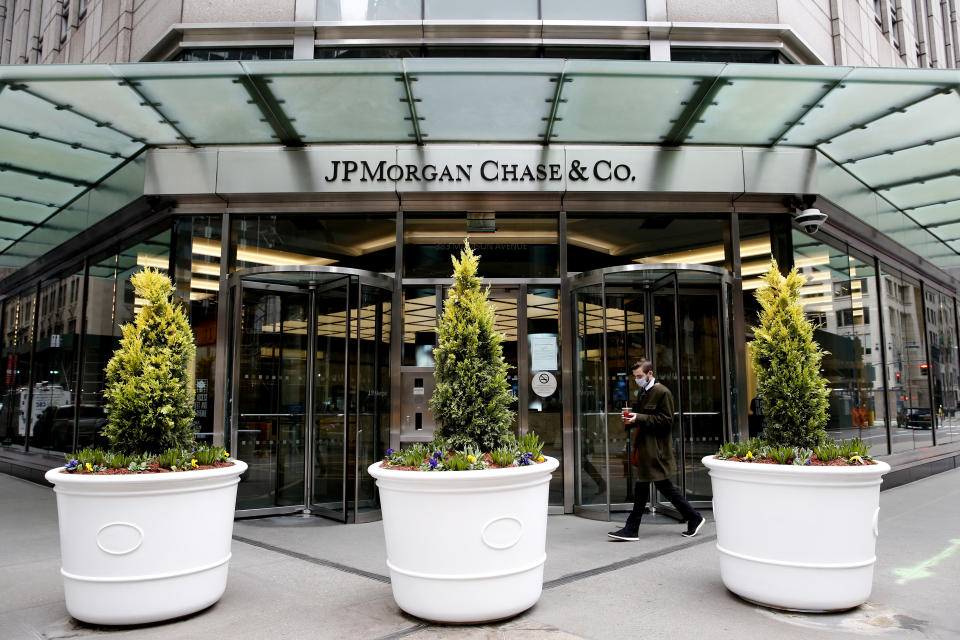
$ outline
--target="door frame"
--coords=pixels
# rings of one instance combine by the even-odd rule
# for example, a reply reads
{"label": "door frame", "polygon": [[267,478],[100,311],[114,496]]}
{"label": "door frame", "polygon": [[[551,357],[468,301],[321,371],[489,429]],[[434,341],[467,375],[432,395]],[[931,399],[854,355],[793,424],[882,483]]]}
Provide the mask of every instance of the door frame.
{"label": "door frame", "polygon": [[[349,376],[355,376],[353,389],[359,391],[359,365],[351,370],[350,355],[350,340],[353,316],[350,312],[352,296],[356,295],[358,304],[362,297],[363,286],[371,286],[394,294],[396,281],[390,276],[352,268],[316,265],[249,267],[230,274],[227,283],[232,329],[227,350],[228,359],[227,368],[231,373],[225,413],[228,417],[229,447],[232,455],[237,456],[238,427],[239,415],[235,409],[234,400],[239,394],[240,359],[238,353],[244,290],[306,294],[308,298],[307,333],[307,351],[305,379],[312,383],[305,385],[304,414],[304,494],[302,504],[237,510],[234,517],[254,517],[295,513],[316,514],[343,522],[365,522],[379,520],[379,511],[360,512],[357,499],[360,468],[357,444],[359,422],[355,422],[354,433],[350,432]],[[316,314],[316,294],[328,288],[342,286],[346,278],[346,308],[344,378],[344,399],[342,503],[343,513],[312,504],[315,438],[313,409],[317,319]],[[283,278],[296,274],[303,276],[311,274],[334,276],[330,281],[312,285],[308,279],[300,284],[283,283]],[[348,481],[353,478],[352,505],[349,500]],[[257,280],[270,276],[277,278],[279,282]],[[351,462],[348,456],[352,444],[355,454]],[[391,328],[391,341],[395,338]],[[359,339],[355,347],[359,350]]]}
{"label": "door frame", "polygon": [[[645,289],[651,293],[656,284],[670,277],[676,278],[674,310],[678,312],[680,294],[682,290],[680,279],[682,273],[697,272],[716,276],[719,287],[720,355],[723,374],[724,404],[724,439],[730,439],[733,428],[734,407],[731,398],[735,398],[736,384],[735,373],[732,368],[736,360],[731,342],[733,321],[730,297],[734,274],[725,268],[708,265],[680,263],[642,263],[603,268],[571,275],[567,288],[570,299],[567,317],[573,341],[568,348],[575,349],[577,330],[576,310],[573,306],[573,296],[582,288],[599,285],[602,305],[606,310],[608,276],[626,273],[663,272],[663,276],[646,284]],[[611,511],[629,510],[633,506],[625,503],[611,503],[609,493],[610,479],[608,475],[606,508],[583,507],[574,503],[574,513],[588,518],[609,520]],[[602,351],[604,378],[603,414],[608,417],[610,408],[609,375],[607,364],[606,314],[604,312]],[[564,493],[576,497],[576,482],[579,477],[579,445],[571,452],[576,458],[573,462],[575,472],[564,477]],[[675,511],[671,506],[658,503],[655,489],[651,484],[650,506],[652,511],[663,511],[673,516]],[[574,442],[579,443],[579,428],[576,423],[576,407],[571,405],[574,422],[571,426]],[[579,402],[578,379],[572,379],[573,391],[570,402]],[[682,374],[680,370],[679,335],[677,338],[678,382],[682,390]],[[609,435],[604,441],[604,454],[609,474]],[[652,312],[652,294],[645,301],[645,313]],[[644,337],[648,349],[653,337]],[[681,452],[683,445],[683,424],[681,419]],[[685,473],[681,467],[681,486],[685,481]],[[615,289],[620,287],[620,283],[612,283]],[[676,322],[675,332],[679,333],[679,326]],[[606,435],[607,423],[605,419],[604,428]],[[681,456],[681,466],[686,462]]]}

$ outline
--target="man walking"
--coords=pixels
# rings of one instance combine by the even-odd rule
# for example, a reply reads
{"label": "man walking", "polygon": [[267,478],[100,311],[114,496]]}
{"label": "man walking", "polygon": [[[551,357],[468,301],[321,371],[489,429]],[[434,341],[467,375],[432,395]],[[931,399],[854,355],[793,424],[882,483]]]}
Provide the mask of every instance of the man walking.
{"label": "man walking", "polygon": [[632,406],[632,412],[624,414],[624,423],[636,425],[636,433],[633,441],[637,480],[634,489],[635,502],[624,527],[617,531],[608,533],[609,537],[619,541],[637,541],[640,521],[649,495],[647,488],[649,482],[653,482],[657,490],[666,497],[682,515],[687,524],[687,529],[681,534],[686,537],[692,537],[698,534],[705,521],[672,483],[670,479],[677,472],[671,445],[671,429],[674,418],[674,403],[672,394],[667,387],[656,381],[650,361],[643,359],[633,365],[632,372],[641,393]]}

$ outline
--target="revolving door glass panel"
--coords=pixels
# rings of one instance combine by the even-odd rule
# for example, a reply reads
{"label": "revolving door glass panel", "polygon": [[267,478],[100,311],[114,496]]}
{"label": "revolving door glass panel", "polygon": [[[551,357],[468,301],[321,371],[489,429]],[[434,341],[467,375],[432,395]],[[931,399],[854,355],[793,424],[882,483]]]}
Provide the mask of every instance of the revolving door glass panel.
{"label": "revolving door glass panel", "polygon": [[[578,347],[574,357],[576,391],[575,424],[577,448],[576,511],[588,517],[603,517],[611,512],[631,509],[635,491],[651,491],[645,486],[636,487],[635,471],[630,462],[630,448],[636,428],[624,426],[621,410],[633,404],[640,392],[631,373],[632,364],[642,359],[650,359],[657,379],[673,393],[675,408],[671,439],[677,470],[672,480],[694,504],[711,500],[709,479],[699,460],[704,455],[716,450],[729,432],[730,398],[734,383],[729,372],[729,314],[725,313],[728,273],[717,268],[668,269],[668,265],[630,266],[577,275],[572,284],[572,303]],[[658,510],[674,511],[654,494],[649,497]]]}
{"label": "revolving door glass panel", "polygon": [[241,293],[239,328],[236,347],[236,357],[240,375],[236,379],[236,415],[235,456],[250,465],[239,488],[238,509],[251,509],[303,504],[305,417],[307,319],[310,297],[304,293],[282,293],[246,288]]}
{"label": "revolving door glass panel", "polygon": [[390,322],[391,280],[376,274],[350,273],[318,267],[308,270],[277,272],[252,269],[234,274],[231,279],[236,317],[233,335],[237,336],[232,353],[231,426],[235,455],[251,464],[238,489],[238,510],[259,514],[305,511],[345,521],[374,519],[379,509],[378,494],[363,470],[384,454],[389,442]]}

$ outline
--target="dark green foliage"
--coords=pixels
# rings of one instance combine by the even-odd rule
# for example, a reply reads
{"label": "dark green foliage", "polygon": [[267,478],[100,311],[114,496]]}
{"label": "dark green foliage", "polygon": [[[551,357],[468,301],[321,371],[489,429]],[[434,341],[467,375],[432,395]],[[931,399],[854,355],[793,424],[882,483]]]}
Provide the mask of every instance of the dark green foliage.
{"label": "dark green foliage", "polygon": [[488,452],[510,443],[514,412],[510,408],[514,401],[509,392],[508,367],[503,357],[500,333],[495,330],[493,308],[477,274],[479,260],[466,241],[459,261],[453,257],[454,284],[445,303],[438,329],[439,343],[434,351],[436,388],[429,403],[437,425],[436,433],[457,450],[472,445]]}
{"label": "dark green foliage", "polygon": [[103,432],[108,439],[112,450],[126,454],[140,454],[176,448],[191,448],[194,440],[194,402],[192,389],[191,370],[195,352],[194,340],[183,308],[170,302],[173,286],[169,278],[153,269],[145,269],[131,278],[136,297],[144,299],[148,302],[137,314],[134,322],[122,326],[123,337],[106,370],[107,385],[104,394],[108,404],[108,423]]}
{"label": "dark green foliage", "polygon": [[768,444],[775,446],[814,448],[825,442],[827,435],[825,429],[828,419],[828,391],[826,381],[820,374],[820,365],[823,353],[813,339],[814,327],[804,315],[800,299],[800,290],[806,279],[794,269],[785,277],[780,273],[775,260],[764,277],[765,285],[757,291],[756,297],[762,308],[760,315],[760,326],[754,329],[755,338],[751,343],[751,361],[757,380],[758,395],[762,398],[766,423],[764,438]]}

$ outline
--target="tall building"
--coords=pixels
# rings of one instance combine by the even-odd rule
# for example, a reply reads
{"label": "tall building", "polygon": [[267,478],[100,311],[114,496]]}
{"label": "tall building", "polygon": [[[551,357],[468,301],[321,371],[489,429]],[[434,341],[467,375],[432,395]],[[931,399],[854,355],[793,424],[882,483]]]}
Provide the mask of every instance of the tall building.
{"label": "tall building", "polygon": [[772,258],[805,274],[804,311],[816,322],[830,393],[830,430],[838,437],[861,437],[895,467],[888,484],[960,461],[957,312],[960,259],[960,85],[957,1],[695,0],[279,0],[274,2],[187,0],[0,0],[0,281],[3,382],[0,386],[0,469],[38,477],[44,454],[97,444],[105,417],[103,368],[139,304],[128,278],[145,265],[168,271],[190,316],[198,347],[194,371],[198,437],[222,444],[250,464],[237,501],[243,516],[309,511],[351,523],[380,517],[375,486],[364,470],[388,449],[432,438],[431,395],[436,321],[449,285],[450,259],[468,238],[481,257],[511,370],[518,432],[536,431],[562,463],[551,484],[550,510],[602,518],[632,505],[632,471],[619,409],[636,394],[629,366],[646,357],[677,398],[677,483],[696,504],[710,501],[710,483],[699,460],[726,441],[757,434],[765,424],[748,358],[758,285]]}

